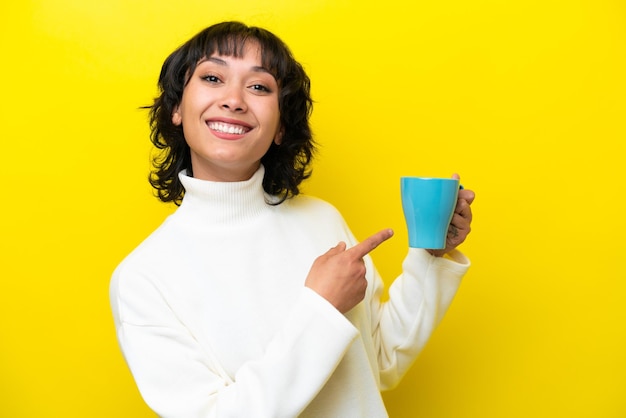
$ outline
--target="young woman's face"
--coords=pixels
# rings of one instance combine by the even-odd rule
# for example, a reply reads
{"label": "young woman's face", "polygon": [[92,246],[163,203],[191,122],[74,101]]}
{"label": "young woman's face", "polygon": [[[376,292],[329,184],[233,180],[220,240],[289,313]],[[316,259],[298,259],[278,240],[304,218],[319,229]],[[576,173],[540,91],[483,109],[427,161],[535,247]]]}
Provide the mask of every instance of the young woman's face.
{"label": "young woman's face", "polygon": [[201,61],[197,66],[183,92],[182,100],[172,115],[172,120],[175,125],[182,125],[184,134],[191,151],[191,161],[194,177],[205,180],[220,181],[241,181],[249,179],[259,167],[261,159],[273,141],[280,144],[281,136],[277,81],[262,65],[260,49],[255,42],[247,42],[242,58],[214,55]]}

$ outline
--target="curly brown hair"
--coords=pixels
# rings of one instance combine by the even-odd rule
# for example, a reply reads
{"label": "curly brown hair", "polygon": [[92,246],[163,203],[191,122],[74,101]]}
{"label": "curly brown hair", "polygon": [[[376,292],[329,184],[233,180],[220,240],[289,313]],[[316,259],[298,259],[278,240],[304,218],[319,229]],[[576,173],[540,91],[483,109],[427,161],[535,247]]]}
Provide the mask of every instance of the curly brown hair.
{"label": "curly brown hair", "polygon": [[310,94],[310,80],[303,68],[294,58],[288,47],[277,36],[265,29],[257,27],[250,27],[240,22],[222,22],[204,29],[177,49],[164,61],[159,78],[158,85],[160,93],[152,105],[147,107],[150,111],[151,141],[159,151],[152,159],[153,169],[150,174],[149,181],[156,191],[157,197],[164,202],[181,203],[185,190],[178,177],[179,171],[186,170],[189,175],[193,175],[189,148],[184,136],[182,126],[175,125],[172,120],[172,114],[181,101],[184,89],[199,62],[215,53],[226,56],[242,57],[247,41],[253,41],[260,46],[263,66],[275,77],[279,87],[279,99],[280,122],[284,133],[280,146],[273,143],[261,160],[265,168],[263,187],[266,193],[280,197],[275,204],[280,204],[288,198],[299,194],[299,184],[311,174],[310,166],[315,148],[309,121],[313,103]]}

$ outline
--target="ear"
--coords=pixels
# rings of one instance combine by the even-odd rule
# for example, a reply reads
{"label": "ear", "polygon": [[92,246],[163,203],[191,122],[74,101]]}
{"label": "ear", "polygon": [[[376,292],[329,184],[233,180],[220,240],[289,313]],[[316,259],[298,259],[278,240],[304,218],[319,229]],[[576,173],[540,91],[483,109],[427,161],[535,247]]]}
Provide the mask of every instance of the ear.
{"label": "ear", "polygon": [[173,111],[172,118],[172,123],[176,126],[180,126],[182,123],[182,116],[180,115],[179,108],[180,107],[176,106]]}
{"label": "ear", "polygon": [[279,146],[282,142],[283,137],[284,133],[284,129],[282,126],[277,133],[274,139],[274,143]]}

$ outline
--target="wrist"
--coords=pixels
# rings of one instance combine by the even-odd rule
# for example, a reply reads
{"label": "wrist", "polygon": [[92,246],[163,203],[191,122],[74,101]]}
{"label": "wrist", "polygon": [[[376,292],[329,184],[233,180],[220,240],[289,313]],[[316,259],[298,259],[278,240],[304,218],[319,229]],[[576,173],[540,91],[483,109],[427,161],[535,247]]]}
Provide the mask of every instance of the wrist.
{"label": "wrist", "polygon": [[445,255],[446,254],[446,250],[444,249],[438,250],[430,249],[426,249],[427,252],[433,256],[437,257],[441,257]]}

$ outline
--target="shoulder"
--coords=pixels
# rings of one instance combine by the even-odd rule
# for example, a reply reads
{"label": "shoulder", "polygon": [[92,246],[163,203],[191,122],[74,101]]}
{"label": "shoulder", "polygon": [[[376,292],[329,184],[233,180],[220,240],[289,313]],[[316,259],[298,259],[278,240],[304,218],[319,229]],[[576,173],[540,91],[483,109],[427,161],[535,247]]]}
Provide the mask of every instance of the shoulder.
{"label": "shoulder", "polygon": [[330,203],[319,198],[307,195],[298,195],[281,204],[283,212],[281,218],[298,228],[309,237],[318,237],[326,245],[340,241],[345,241],[350,243],[354,242],[354,238],[346,221],[338,209]]}
{"label": "shoulder", "polygon": [[282,204],[290,209],[310,211],[313,212],[322,212],[330,214],[340,215],[339,211],[330,203],[317,197],[312,196],[308,195],[299,195],[287,200]]}
{"label": "shoulder", "polygon": [[285,211],[300,214],[304,214],[313,217],[318,218],[318,217],[326,222],[331,221],[337,221],[344,222],[343,217],[337,208],[330,203],[317,197],[306,195],[298,195],[288,200],[283,203]]}
{"label": "shoulder", "polygon": [[149,276],[151,272],[157,272],[163,269],[167,263],[175,254],[173,254],[177,247],[175,235],[169,233],[170,227],[170,218],[168,218],[125,257],[116,268],[113,273],[113,280],[118,281],[122,280],[126,282],[130,280],[137,280],[137,278]]}
{"label": "shoulder", "polygon": [[176,244],[171,239],[173,234],[169,234],[166,221],[125,257],[118,265],[113,272],[109,284],[109,297],[114,319],[118,325],[123,322],[138,324],[150,324],[154,319],[155,311],[167,311],[168,302],[164,291],[167,287],[167,279],[178,277],[177,261],[181,256]]}

